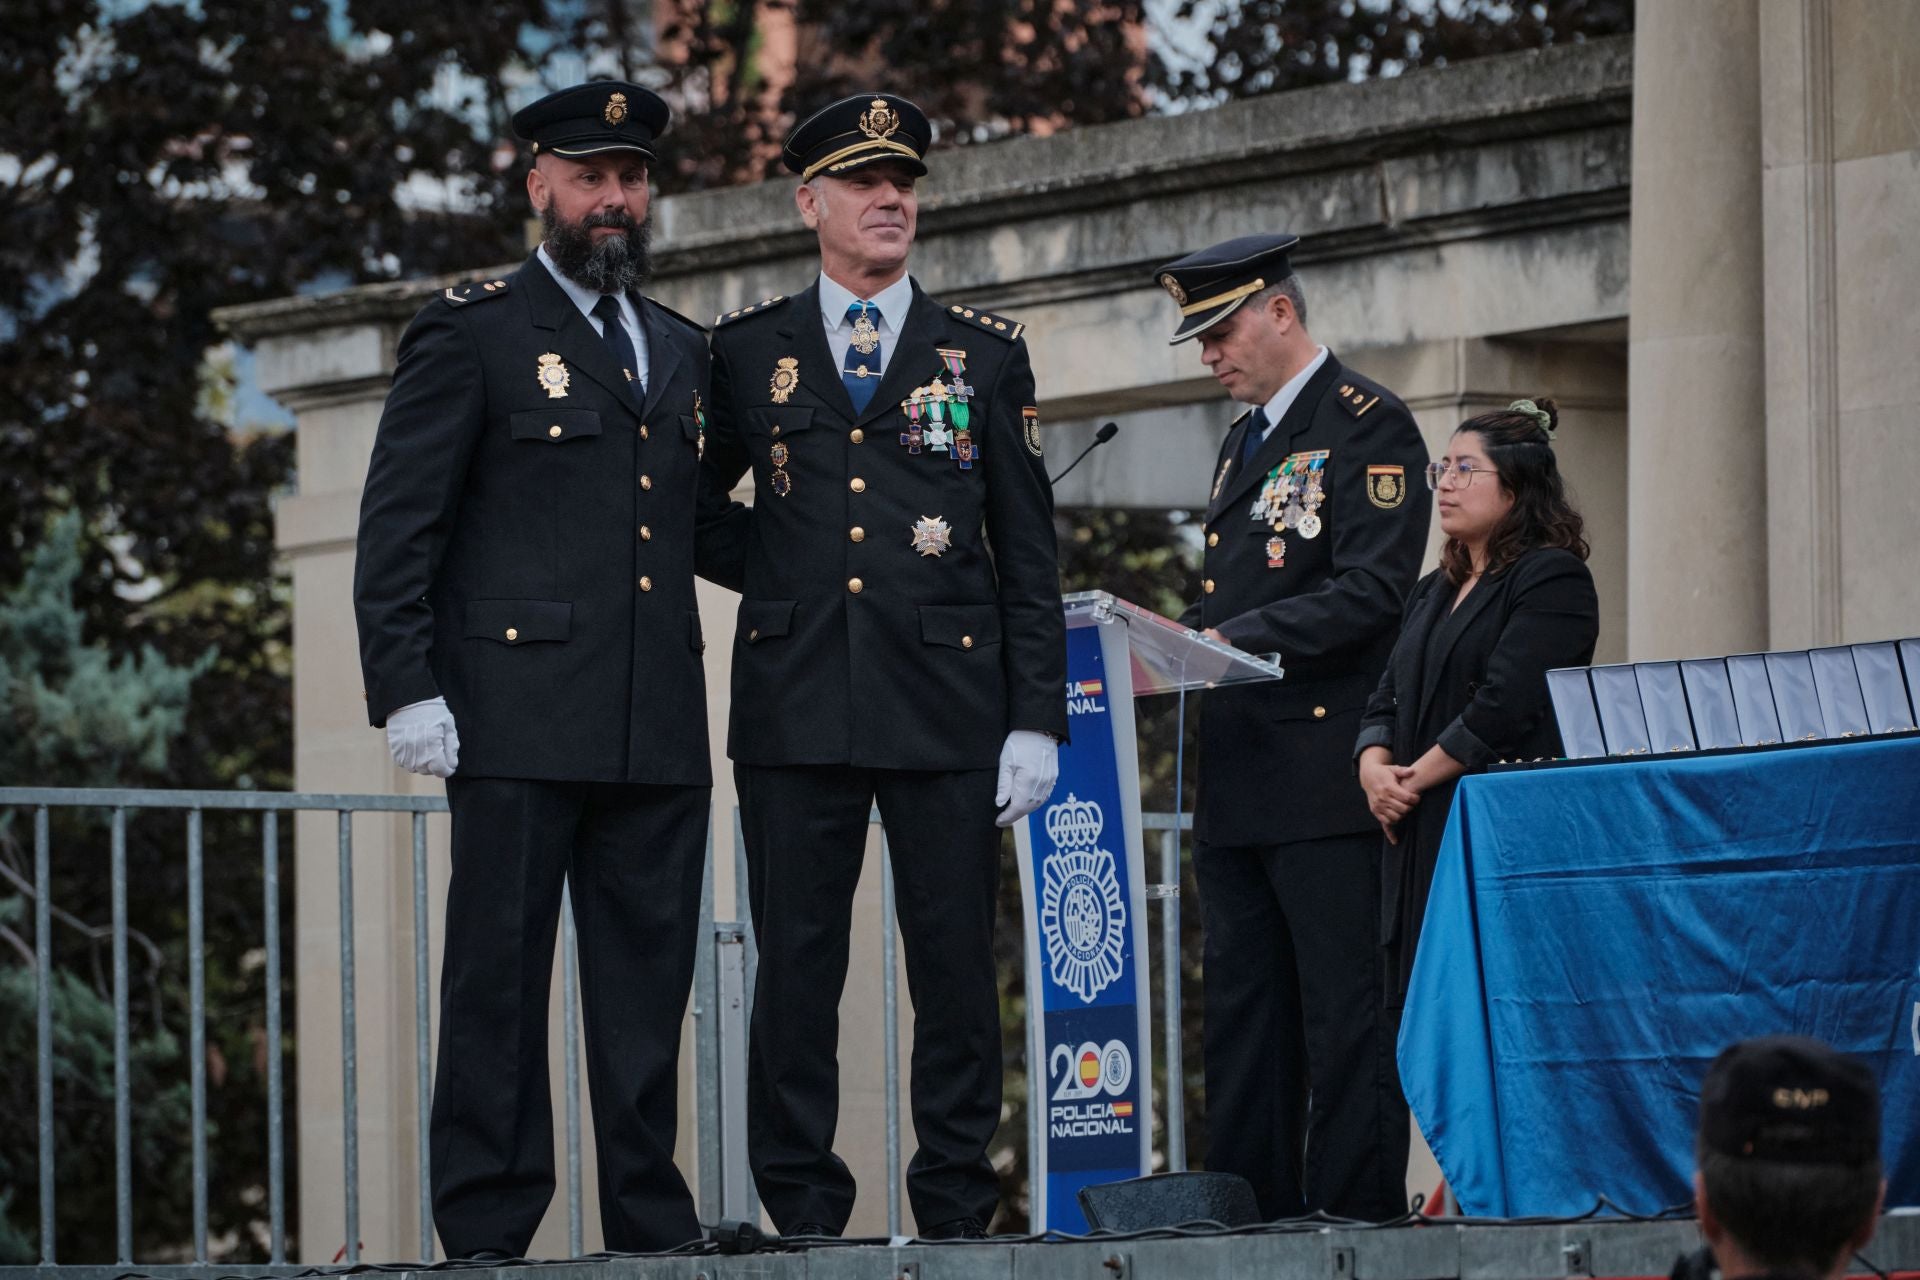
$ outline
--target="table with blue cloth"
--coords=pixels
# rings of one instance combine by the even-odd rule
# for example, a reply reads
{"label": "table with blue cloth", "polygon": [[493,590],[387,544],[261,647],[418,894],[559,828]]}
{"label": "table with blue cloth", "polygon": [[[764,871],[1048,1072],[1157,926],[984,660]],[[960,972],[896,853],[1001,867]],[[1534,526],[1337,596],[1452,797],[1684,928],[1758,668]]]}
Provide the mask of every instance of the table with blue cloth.
{"label": "table with blue cloth", "polygon": [[1628,1212],[1649,1213],[1690,1200],[1698,1088],[1713,1057],[1734,1040],[1769,1033],[1811,1034],[1867,1062],[1883,1087],[1887,1205],[1920,1205],[1920,735],[1759,751],[1499,772],[1464,779],[1449,817],[1398,1041],[1398,1059],[1411,1108],[1464,1212],[1482,1216],[1574,1215],[1591,1210],[1601,1194]]}

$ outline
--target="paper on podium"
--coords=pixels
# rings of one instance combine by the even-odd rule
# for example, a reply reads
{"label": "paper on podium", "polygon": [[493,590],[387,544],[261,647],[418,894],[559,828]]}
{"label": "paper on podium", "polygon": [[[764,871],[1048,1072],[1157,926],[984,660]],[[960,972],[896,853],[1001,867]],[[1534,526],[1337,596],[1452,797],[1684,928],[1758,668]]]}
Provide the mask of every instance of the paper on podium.
{"label": "paper on podium", "polygon": [[1213,639],[1154,612],[1101,591],[1073,593],[1063,598],[1067,628],[1124,624],[1127,628],[1135,697],[1277,680],[1284,676],[1279,654],[1255,656]]}

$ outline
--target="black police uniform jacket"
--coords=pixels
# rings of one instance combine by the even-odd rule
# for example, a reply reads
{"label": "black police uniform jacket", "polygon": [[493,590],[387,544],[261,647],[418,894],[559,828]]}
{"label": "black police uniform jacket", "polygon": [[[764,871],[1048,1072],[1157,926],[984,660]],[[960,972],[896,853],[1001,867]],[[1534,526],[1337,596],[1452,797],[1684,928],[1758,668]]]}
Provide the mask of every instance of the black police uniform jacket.
{"label": "black police uniform jacket", "polygon": [[[860,767],[931,770],[992,768],[1010,728],[1066,735],[1065,646],[1051,493],[1040,452],[1031,364],[1017,324],[970,309],[941,306],[917,288],[876,393],[857,415],[840,377],[844,351],[829,350],[815,284],[800,294],[755,305],[716,323],[707,462],[727,489],[751,468],[756,486],[735,641],[728,751],[736,762],[758,765],[848,764]],[[946,369],[941,349],[964,351],[964,377],[972,387],[970,430],[980,452],[968,471],[949,453],[910,454],[900,438],[908,423],[900,402]],[[915,550],[912,529],[922,519],[945,520],[952,546],[936,556]],[[793,386],[774,385],[782,359],[793,360]]]}
{"label": "black police uniform jacket", "polygon": [[701,489],[699,408],[710,387],[704,330],[637,294],[630,297],[647,333],[650,366],[644,405],[633,395],[610,349],[536,256],[504,280],[448,288],[418,314],[401,339],[394,381],[379,424],[361,508],[354,594],[370,720],[377,727],[398,707],[444,695],[460,737],[459,776],[710,785],[701,631],[692,577],[739,557],[716,549],[727,535],[725,492]]}
{"label": "black police uniform jacket", "polygon": [[[1242,651],[1279,654],[1286,676],[1279,682],[1210,691],[1203,699],[1199,722],[1200,766],[1195,836],[1214,845],[1264,845],[1377,830],[1351,767],[1352,746],[1364,708],[1392,651],[1404,600],[1419,574],[1432,499],[1421,478],[1428,455],[1406,406],[1388,390],[1342,366],[1331,352],[1246,467],[1239,462],[1250,417],[1241,417],[1228,433],[1215,468],[1215,484],[1206,512],[1202,597],[1182,618],[1189,626],[1215,628]],[[1270,473],[1290,456],[1326,450],[1319,534],[1311,539],[1249,515]],[[1277,533],[1285,542],[1283,567],[1269,568],[1268,541]]]}

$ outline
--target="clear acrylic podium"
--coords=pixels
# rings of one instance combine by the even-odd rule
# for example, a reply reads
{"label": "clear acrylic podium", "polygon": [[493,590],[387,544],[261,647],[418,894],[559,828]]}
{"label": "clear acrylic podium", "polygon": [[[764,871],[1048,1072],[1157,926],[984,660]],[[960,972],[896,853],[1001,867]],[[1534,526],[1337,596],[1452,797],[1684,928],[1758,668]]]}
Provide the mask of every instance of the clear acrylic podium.
{"label": "clear acrylic podium", "polygon": [[1285,676],[1277,655],[1256,656],[1212,639],[1173,620],[1100,590],[1070,594],[1063,598],[1067,628],[1125,625],[1132,673],[1132,694],[1137,697],[1275,680]]}
{"label": "clear acrylic podium", "polygon": [[[1180,839],[1187,822],[1178,798],[1183,783],[1186,692],[1282,679],[1278,655],[1252,656],[1105,591],[1066,595],[1068,743],[1060,748],[1060,776],[1049,804],[1016,824],[1026,943],[1029,1162],[1034,1230],[1078,1233],[1088,1229],[1076,1197],[1084,1186],[1133,1178],[1152,1171],[1153,1058],[1147,901],[1160,899],[1161,954],[1177,957],[1180,937]],[[1161,843],[1158,883],[1148,883],[1133,699],[1171,693],[1181,701],[1175,748],[1175,813],[1152,818]],[[1182,1081],[1180,963],[1163,964],[1163,1056],[1169,1081]],[[1184,1108],[1177,1083],[1164,1098],[1167,1170],[1184,1169]]]}

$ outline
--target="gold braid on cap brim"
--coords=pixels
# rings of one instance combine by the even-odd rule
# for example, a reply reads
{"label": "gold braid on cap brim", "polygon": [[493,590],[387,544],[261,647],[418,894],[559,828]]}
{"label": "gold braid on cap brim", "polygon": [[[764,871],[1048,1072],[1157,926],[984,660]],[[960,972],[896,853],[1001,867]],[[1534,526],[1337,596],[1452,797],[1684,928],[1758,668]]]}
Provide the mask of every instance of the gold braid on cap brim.
{"label": "gold braid on cap brim", "polygon": [[900,143],[877,139],[869,139],[834,152],[809,165],[802,173],[802,182],[809,181],[823,170],[834,167],[861,153],[874,151],[901,155],[917,161],[921,159],[920,155],[910,147]]}
{"label": "gold braid on cap brim", "polygon": [[1267,286],[1264,278],[1256,278],[1254,281],[1224,293],[1191,303],[1181,308],[1180,315],[1186,317],[1231,302],[1262,290]]}

